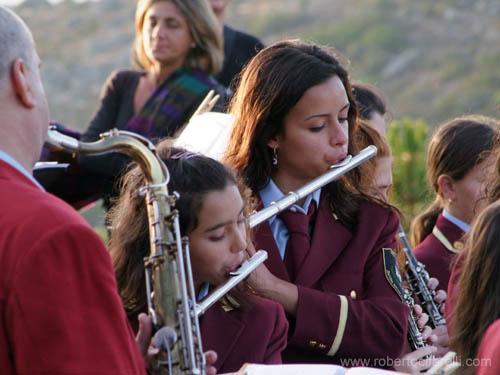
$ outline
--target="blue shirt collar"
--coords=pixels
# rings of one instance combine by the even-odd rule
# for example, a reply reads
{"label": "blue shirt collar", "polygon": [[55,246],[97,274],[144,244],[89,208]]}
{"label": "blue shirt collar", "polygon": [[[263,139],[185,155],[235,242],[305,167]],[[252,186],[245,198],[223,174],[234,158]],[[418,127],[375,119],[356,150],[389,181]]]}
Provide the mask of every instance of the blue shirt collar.
{"label": "blue shirt collar", "polygon": [[[283,193],[271,178],[268,183],[259,193],[264,207],[268,207],[271,203],[277,201],[286,195]],[[318,189],[306,197],[306,198],[302,207],[296,204],[293,205],[290,209],[294,211],[298,211],[307,214],[310,205],[313,200],[316,204],[316,207],[319,207],[319,203],[321,194],[321,189]],[[276,217],[276,215],[269,219],[269,223],[272,224]]]}
{"label": "blue shirt collar", "polygon": [[209,292],[209,283],[204,283],[201,287],[199,293],[198,291],[197,300],[199,302],[207,296]]}
{"label": "blue shirt collar", "polygon": [[460,228],[463,232],[468,233],[470,229],[470,225],[467,223],[459,219],[450,213],[445,209],[443,209],[442,216]]}
{"label": "blue shirt collar", "polygon": [[44,191],[44,189],[40,183],[34,178],[32,174],[28,171],[16,160],[3,150],[0,150],[0,160],[4,161],[5,162],[18,171],[28,178],[31,181],[38,187],[42,190]]}

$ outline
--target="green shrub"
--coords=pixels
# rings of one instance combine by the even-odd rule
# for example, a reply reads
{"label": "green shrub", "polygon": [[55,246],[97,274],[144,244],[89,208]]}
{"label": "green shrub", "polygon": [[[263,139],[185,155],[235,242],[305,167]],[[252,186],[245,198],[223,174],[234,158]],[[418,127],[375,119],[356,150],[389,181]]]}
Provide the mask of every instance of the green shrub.
{"label": "green shrub", "polygon": [[393,154],[393,186],[391,198],[392,203],[398,207],[404,216],[404,223],[408,224],[422,209],[427,204],[429,196],[426,180],[426,142],[429,131],[429,126],[422,120],[405,118],[391,123],[388,133],[388,138]]}

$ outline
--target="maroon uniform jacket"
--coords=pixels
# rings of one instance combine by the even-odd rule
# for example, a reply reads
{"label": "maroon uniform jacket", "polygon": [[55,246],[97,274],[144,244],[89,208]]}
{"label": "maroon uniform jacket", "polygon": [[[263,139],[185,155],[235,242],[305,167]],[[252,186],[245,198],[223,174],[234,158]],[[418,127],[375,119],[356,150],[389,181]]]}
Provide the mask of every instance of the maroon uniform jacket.
{"label": "maroon uniform jacket", "polygon": [[0,161],[0,369],[1,375],[16,374],[122,374],[135,375],[145,373],[143,360],[135,342],[121,303],[110,258],[103,244],[88,224],[65,203],[35,186],[27,177],[4,162]]}
{"label": "maroon uniform jacket", "polygon": [[476,372],[476,375],[496,375],[500,374],[500,319],[498,319],[492,323],[486,331],[481,341],[478,351],[477,358],[479,361],[479,366]]}
{"label": "maroon uniform jacket", "polygon": [[447,324],[448,333],[451,338],[453,330],[453,311],[456,305],[459,289],[459,281],[463,266],[463,263],[466,252],[466,250],[462,251],[454,261],[453,269],[450,276],[447,291],[447,296],[445,306],[445,316]]}
{"label": "maroon uniform jacket", "polygon": [[[294,283],[298,286],[298,303],[296,317],[289,317],[290,327],[288,346],[283,353],[283,361],[290,363],[336,363],[348,367],[362,365],[366,366],[385,367],[387,357],[398,357],[406,344],[408,310],[385,278],[382,248],[395,248],[399,220],[396,214],[374,203],[362,202],[356,227],[351,231],[335,219],[327,200],[322,197],[313,230],[311,247]],[[256,248],[267,250],[269,255],[266,265],[275,276],[288,281],[289,277],[273,237],[268,221],[258,225],[255,232]],[[365,359],[370,363],[347,362],[349,359]]]}
{"label": "maroon uniform jacket", "polygon": [[281,353],[286,346],[287,341],[288,323],[281,305],[269,300],[255,296],[248,296],[248,306],[230,309],[218,302],[206,312],[200,319],[200,326],[204,350],[213,350],[217,352],[218,358],[215,364],[218,373],[235,372],[241,368],[244,363],[282,364]]}
{"label": "maroon uniform jacket", "polygon": [[440,214],[437,219],[434,230],[420,244],[414,248],[414,253],[417,259],[425,265],[430,276],[438,279],[440,287],[444,288],[448,285],[451,272],[451,263],[455,256],[463,247],[463,243],[461,240],[465,233],[457,226],[445,218]]}

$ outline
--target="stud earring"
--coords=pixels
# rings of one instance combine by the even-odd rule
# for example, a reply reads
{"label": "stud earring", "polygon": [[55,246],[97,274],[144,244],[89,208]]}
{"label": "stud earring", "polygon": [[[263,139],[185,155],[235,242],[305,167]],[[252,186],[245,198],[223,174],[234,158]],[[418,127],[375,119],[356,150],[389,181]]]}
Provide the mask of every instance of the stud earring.
{"label": "stud earring", "polygon": [[278,164],[278,159],[277,148],[275,148],[277,147],[273,148],[272,165],[275,166]]}

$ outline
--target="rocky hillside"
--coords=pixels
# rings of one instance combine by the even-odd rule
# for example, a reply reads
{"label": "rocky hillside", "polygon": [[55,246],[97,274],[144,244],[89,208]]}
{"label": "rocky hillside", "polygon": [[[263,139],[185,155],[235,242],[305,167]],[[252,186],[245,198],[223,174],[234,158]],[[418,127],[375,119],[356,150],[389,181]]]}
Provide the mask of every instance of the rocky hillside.
{"label": "rocky hillside", "polygon": [[[500,3],[496,0],[351,0],[347,2],[342,0],[232,0],[228,23],[259,36],[268,44],[283,38],[297,37],[334,46],[350,59],[353,78],[375,84],[384,90],[395,117],[409,116],[422,118],[433,124],[449,117],[473,112],[477,112],[498,117],[500,97]],[[74,127],[84,129],[97,106],[100,88],[111,70],[129,67],[130,48],[133,37],[133,15],[135,2],[130,0],[102,0],[98,2],[77,3],[67,0],[53,6],[42,0],[28,0],[16,9],[33,29],[43,63],[43,72],[53,118]]]}

